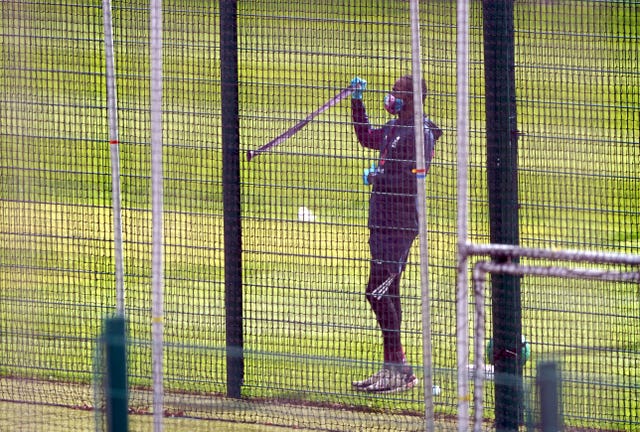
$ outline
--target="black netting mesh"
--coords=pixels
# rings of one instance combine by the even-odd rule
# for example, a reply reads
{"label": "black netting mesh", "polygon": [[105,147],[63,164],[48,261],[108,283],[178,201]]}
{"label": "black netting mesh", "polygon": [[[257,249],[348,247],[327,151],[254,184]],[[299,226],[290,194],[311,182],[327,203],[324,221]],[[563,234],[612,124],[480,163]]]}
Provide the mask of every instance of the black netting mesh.
{"label": "black netting mesh", "polygon": [[[381,128],[395,117],[384,110],[384,95],[408,96],[396,80],[411,72],[412,39],[408,1],[360,1],[238,2],[237,41],[239,109],[240,207],[244,364],[241,400],[228,398],[225,277],[221,71],[219,2],[175,0],[163,3],[164,335],[165,429],[204,430],[221,421],[243,431],[251,423],[322,430],[424,430],[423,345],[419,239],[413,240],[415,187],[410,146],[392,147],[395,137],[412,144],[412,128],[391,124],[365,145],[390,149],[366,149],[356,133],[352,113],[365,107],[372,130]],[[8,1],[0,4],[0,430],[88,430],[94,427],[92,378],[102,320],[116,308],[111,172],[102,1]],[[520,245],[528,247],[640,254],[640,87],[637,1],[518,1],[513,4],[515,118],[517,126],[517,175],[504,189],[516,187]],[[522,328],[532,352],[523,370],[527,418],[536,418],[535,372],[540,360],[558,360],[564,381],[563,420],[568,427],[610,430],[639,427],[640,315],[637,284],[524,276],[521,281]],[[151,176],[149,3],[136,1],[112,1],[117,98],[131,413],[151,413]],[[457,226],[456,73],[456,2],[420,2],[422,65],[427,91],[423,110],[441,132],[426,181],[429,281],[437,430],[457,429],[456,310]],[[469,236],[472,243],[490,242],[483,4],[471,3],[469,67],[470,97]],[[351,385],[391,363],[402,363],[401,352],[420,384],[403,392],[357,391]],[[368,81],[359,104],[349,93],[289,137],[248,161],[245,156],[298,124],[351,84],[355,76]],[[384,340],[367,297],[374,303],[397,286],[400,292],[378,314],[387,326],[400,298],[402,348]],[[494,419],[493,383],[485,383],[487,426]],[[132,415],[132,430],[152,430],[151,417]],[[489,308],[485,327],[490,338],[493,320]],[[373,164],[380,178],[366,177]],[[374,260],[369,244],[373,224]],[[395,326],[386,336],[394,342]]]}

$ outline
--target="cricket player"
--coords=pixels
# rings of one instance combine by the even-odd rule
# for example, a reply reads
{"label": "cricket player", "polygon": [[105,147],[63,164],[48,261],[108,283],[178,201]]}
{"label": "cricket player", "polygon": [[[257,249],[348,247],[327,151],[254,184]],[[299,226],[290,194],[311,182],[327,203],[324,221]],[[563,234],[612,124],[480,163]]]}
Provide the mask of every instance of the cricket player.
{"label": "cricket player", "polygon": [[[385,110],[396,117],[380,128],[374,128],[369,122],[362,96],[367,83],[359,77],[352,79],[352,118],[356,136],[362,146],[379,152],[377,165],[365,175],[365,183],[371,184],[368,221],[371,259],[369,279],[366,288],[366,298],[372,309],[382,332],[384,364],[382,369],[366,379],[352,382],[353,389],[369,392],[389,393],[407,390],[417,385],[418,381],[406,359],[401,340],[401,322],[402,316],[400,292],[400,279],[405,268],[411,246],[418,233],[417,192],[415,144],[414,135],[413,83],[411,75],[404,75],[396,81],[391,92],[384,99]],[[426,115],[423,120],[424,126],[425,166],[428,172],[434,153],[435,145],[442,132]],[[425,99],[426,85],[422,80],[422,103]]]}

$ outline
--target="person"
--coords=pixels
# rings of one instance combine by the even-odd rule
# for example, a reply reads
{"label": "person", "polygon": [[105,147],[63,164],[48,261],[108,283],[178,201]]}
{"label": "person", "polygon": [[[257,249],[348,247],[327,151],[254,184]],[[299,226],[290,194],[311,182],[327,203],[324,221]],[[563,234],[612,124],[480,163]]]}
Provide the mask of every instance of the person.
{"label": "person", "polygon": [[[418,234],[416,163],[414,132],[413,84],[412,75],[404,75],[396,81],[391,92],[384,97],[385,110],[396,117],[379,129],[370,124],[362,98],[367,82],[357,76],[351,81],[352,93],[351,109],[353,125],[358,140],[362,147],[379,151],[377,166],[365,171],[365,184],[371,184],[368,220],[370,252],[371,256],[369,275],[365,296],[375,315],[382,334],[384,360],[382,369],[366,379],[351,383],[354,390],[382,393],[390,393],[411,389],[419,382],[407,361],[401,342],[401,326],[402,314],[400,292],[400,279],[405,268],[411,246]],[[425,167],[427,171],[431,164],[437,139],[442,135],[441,129],[425,116],[424,127]],[[424,105],[426,85],[422,79],[422,101]]]}

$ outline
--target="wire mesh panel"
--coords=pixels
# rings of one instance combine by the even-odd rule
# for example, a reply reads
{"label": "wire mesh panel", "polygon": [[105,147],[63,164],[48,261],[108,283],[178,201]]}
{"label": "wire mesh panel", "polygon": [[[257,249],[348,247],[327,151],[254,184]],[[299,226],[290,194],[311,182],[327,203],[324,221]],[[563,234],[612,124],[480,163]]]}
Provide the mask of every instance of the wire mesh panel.
{"label": "wire mesh panel", "polygon": [[[243,162],[243,251],[246,365],[244,391],[247,395],[314,407],[318,413],[308,417],[279,419],[299,426],[346,429],[366,427],[383,429],[391,427],[383,418],[389,417],[399,429],[423,428],[423,389],[419,386],[406,393],[386,394],[353,390],[352,381],[361,380],[382,368],[385,357],[381,332],[365,296],[370,267],[369,230],[369,197],[372,189],[365,171],[380,163],[380,152],[362,147],[353,126],[351,94],[339,102],[341,93],[357,76],[368,82],[361,99],[373,128],[380,128],[393,117],[384,111],[383,100],[398,78],[411,72],[409,3],[347,4],[304,2],[293,5],[276,2],[239,5],[241,151],[254,151],[299,123],[337,96],[335,105],[322,112],[294,135],[263,152],[251,154],[251,161]],[[419,375],[421,362],[421,308],[417,250],[413,247],[400,283],[403,309],[402,340],[407,361]],[[426,111],[442,131],[448,127],[446,117],[435,118],[438,100],[429,78]],[[439,336],[452,334],[446,324],[454,319],[450,302],[437,317]],[[448,151],[445,138],[439,139],[431,172],[442,166]],[[324,413],[320,408],[338,403],[359,407],[355,412]],[[452,367],[454,360],[443,352],[452,351],[437,349],[442,362],[439,367]],[[450,183],[431,173],[434,185],[452,186],[453,172],[449,171]],[[453,389],[449,372],[437,377],[439,385]],[[437,290],[437,297],[452,301],[445,284]],[[389,219],[399,208],[379,208]],[[384,409],[385,415],[375,417],[370,410]],[[429,196],[437,197],[430,180]],[[407,168],[409,181],[415,181]]]}
{"label": "wire mesh panel", "polygon": [[[518,173],[522,244],[531,247],[601,248],[638,253],[637,165],[633,162],[638,158],[638,113],[636,64],[638,53],[637,2],[515,2],[515,64],[518,134]],[[471,215],[472,235],[479,241],[487,241],[482,235],[489,226],[481,206]],[[472,168],[484,166],[485,156],[481,131],[484,125],[480,122],[476,133],[478,145],[472,147]],[[471,75],[481,79],[472,83],[471,92],[479,95],[483,94],[482,64],[471,64]],[[484,202],[484,178],[472,173],[471,195]],[[481,121],[484,107],[480,98],[471,108]],[[475,22],[482,28],[479,8],[474,8]],[[472,43],[471,51],[482,47]]]}
{"label": "wire mesh panel", "polygon": [[[562,376],[562,402],[560,407],[566,426],[592,427],[597,424],[601,429],[628,430],[636,428],[640,419],[637,408],[639,401],[638,383],[640,359],[638,348],[638,336],[640,327],[637,297],[637,283],[590,282],[581,280],[560,283],[556,280],[532,277],[523,290],[527,305],[523,312],[526,330],[536,362],[531,362],[525,376],[530,380],[530,391],[535,392],[532,383],[536,363],[545,360],[554,360],[560,364]],[[538,404],[532,404],[531,409],[538,410]],[[557,308],[558,303],[564,305],[562,309]]]}
{"label": "wire mesh panel", "polygon": [[[486,273],[509,272],[523,276],[523,340],[522,351],[517,355],[523,370],[523,402],[520,408],[523,422],[530,431],[539,427],[545,419],[541,419],[541,402],[536,385],[538,366],[551,361],[561,370],[556,383],[560,392],[556,408],[564,427],[612,430],[633,430],[638,422],[638,365],[640,354],[637,349],[638,319],[637,288],[640,276],[633,266],[608,265],[597,268],[563,264],[557,265],[530,265],[534,261],[528,260],[526,265],[509,264],[503,265],[479,262],[475,268],[476,316],[475,333],[478,338],[492,329],[492,317],[483,310],[493,307],[490,293],[485,289]],[[485,405],[490,406],[494,401],[494,382],[511,378],[500,377],[494,369],[495,352],[492,338],[487,338],[484,346],[475,346],[484,351],[485,366],[474,364],[481,378],[474,383],[481,385]],[[493,418],[492,412],[485,412],[488,418]],[[473,356],[483,355],[480,351]]]}
{"label": "wire mesh panel", "polygon": [[516,9],[517,66],[520,167],[522,234],[523,244],[530,246],[616,250],[621,252],[638,253],[640,245],[638,234],[638,159],[639,118],[637,61],[639,52],[638,41],[637,2],[563,2],[554,4],[523,5]]}
{"label": "wire mesh panel", "polygon": [[225,389],[224,344],[225,339],[224,320],[222,196],[220,125],[220,76],[217,3],[192,4],[187,1],[164,4],[163,56],[164,112],[174,112],[168,117],[164,116],[164,171],[165,239],[165,371],[165,386],[168,392],[186,391],[223,393]]}
{"label": "wire mesh panel", "polygon": [[[164,245],[164,387],[167,393],[225,393],[224,343],[225,339],[224,320],[222,197],[220,125],[220,83],[218,11],[216,2],[167,2],[163,5],[162,76],[163,101]],[[131,343],[129,363],[132,388],[130,405],[135,412],[148,413],[152,408],[151,375],[151,195],[151,165],[149,117],[150,100],[149,7],[148,3],[114,2],[114,24],[117,30],[115,47],[118,64],[118,82],[122,148],[124,228],[125,237],[127,310]],[[167,415],[178,415],[184,409],[168,403],[165,409]]]}
{"label": "wire mesh panel", "polygon": [[[515,2],[513,6],[515,47],[514,76],[517,127],[509,143],[517,150],[517,173],[511,180],[517,187],[519,245],[532,248],[615,251],[638,255],[638,181],[638,116],[637,89],[639,83],[635,65],[638,57],[637,2]],[[520,307],[516,303],[496,305],[493,298],[487,313],[487,343],[494,333],[513,330],[497,326],[493,317],[509,308],[521,307],[522,330],[531,348],[531,360],[525,368],[525,385],[532,382],[537,363],[551,358],[559,361],[567,395],[562,401],[567,426],[582,427],[634,429],[638,421],[634,401],[637,390],[637,368],[633,365],[618,376],[619,369],[602,367],[612,363],[637,364],[637,325],[634,311],[623,305],[637,302],[637,285],[544,279],[524,275],[521,280]],[[491,198],[485,194],[485,163],[489,161],[482,129],[474,131],[472,123],[472,137],[477,136],[478,145],[472,143],[469,176],[471,187],[470,238],[477,243],[489,243],[490,233],[487,228],[496,224],[490,217]],[[491,383],[485,398],[485,415],[494,420],[493,408],[498,409],[497,392]],[[482,119],[485,108],[481,97],[471,109]],[[482,96],[484,83],[481,79],[470,91]],[[600,328],[606,328],[609,340],[602,346]],[[490,32],[481,16],[475,15],[483,27],[483,38]],[[594,409],[587,414],[584,401],[597,396],[604,398],[585,404]],[[622,332],[616,332],[618,318],[625,321]],[[483,71],[475,70],[472,63],[471,74],[482,78]],[[595,364],[602,372],[597,379],[592,373]],[[558,262],[552,260],[538,264],[553,267]],[[630,339],[633,348],[626,350]],[[512,189],[508,184],[501,191]]]}
{"label": "wire mesh panel", "polygon": [[[409,1],[238,2],[238,84],[239,97],[240,179],[243,354],[242,399],[228,398],[221,118],[220,10],[217,2],[176,0],[163,2],[164,340],[164,413],[171,430],[209,428],[212,418],[240,424],[255,423],[321,430],[424,430],[422,306],[431,304],[434,394],[437,430],[456,429],[456,180],[456,5],[452,2],[420,2],[423,72],[427,89],[424,110],[438,136],[426,183],[430,299],[421,299],[418,247],[410,225],[370,240],[370,230],[389,220],[413,223],[412,190],[411,154],[381,153],[380,141],[394,149],[405,128],[387,122],[403,117],[385,110],[385,95],[405,100],[409,90],[398,79],[412,72]],[[93,409],[92,380],[95,343],[104,315],[113,313],[116,303],[102,2],[1,1],[0,114],[0,430],[15,428],[28,419],[35,430],[89,429],[93,419],[80,409]],[[518,139],[517,182],[520,241],[523,246],[640,253],[640,147],[637,2],[514,2],[515,76]],[[530,381],[538,360],[559,360],[565,383],[564,405],[567,424],[577,428],[630,429],[638,427],[638,292],[635,284],[574,280],[568,283],[538,276],[522,278],[522,327],[532,350],[524,379]],[[131,413],[151,413],[151,198],[149,2],[116,1],[112,3],[120,146],[125,280]],[[489,237],[482,3],[471,3],[470,50],[470,240],[487,244]],[[403,387],[393,394],[353,384],[391,364],[401,366]],[[402,314],[399,350],[396,325],[375,304],[392,286],[398,289]],[[495,400],[490,383],[486,384],[485,415],[491,422]],[[376,175],[399,175],[393,190],[381,190]],[[134,416],[132,428],[151,430],[148,416]],[[363,107],[370,125],[383,139],[367,138]],[[259,153],[254,152],[286,132],[282,139]],[[379,260],[386,265],[384,272],[371,274]],[[373,192],[393,199],[370,202]],[[75,411],[51,411],[53,405],[72,407]],[[403,110],[389,97],[387,109]],[[386,344],[380,326],[390,325]]]}
{"label": "wire mesh panel", "polygon": [[110,293],[114,282],[113,275],[109,153],[104,105],[103,39],[102,12],[97,2],[72,3],[68,2],[1,2],[0,131],[0,372],[0,400],[12,402],[3,406],[0,430],[16,430],[9,425],[20,425],[33,430],[68,430],[78,424],[72,411],[53,416],[46,408],[26,404],[56,404],[79,408],[92,406],[91,390],[85,384],[90,383],[95,336],[99,333],[101,316],[113,309]]}

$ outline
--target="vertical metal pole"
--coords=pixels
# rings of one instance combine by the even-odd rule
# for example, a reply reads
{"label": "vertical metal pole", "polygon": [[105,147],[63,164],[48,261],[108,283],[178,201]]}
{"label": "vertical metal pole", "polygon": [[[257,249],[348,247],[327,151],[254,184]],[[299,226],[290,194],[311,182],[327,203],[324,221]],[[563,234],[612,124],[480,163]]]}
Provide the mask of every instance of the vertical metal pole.
{"label": "vertical metal pole", "polygon": [[[487,173],[490,223],[490,238],[492,243],[514,245],[519,245],[517,133],[516,119],[513,0],[483,0],[487,149]],[[501,274],[492,275],[492,300],[494,348],[496,431],[517,431],[522,421],[522,370],[519,359],[521,352],[521,315],[520,276]],[[494,262],[505,262],[504,258],[494,255]]]}
{"label": "vertical metal pole", "polygon": [[222,116],[223,173],[224,239],[225,261],[225,299],[226,325],[227,393],[229,397],[240,398],[244,372],[243,333],[243,318],[241,228],[240,187],[239,116],[237,36],[237,5],[235,0],[220,0],[221,78]]}
{"label": "vertical metal pole", "polygon": [[119,315],[115,317],[105,319],[103,336],[105,349],[106,361],[106,381],[105,386],[107,410],[107,423],[109,432],[128,432],[128,393],[125,326],[125,319]]}
{"label": "vertical metal pole", "polygon": [[536,381],[540,405],[540,430],[543,432],[558,432],[563,430],[561,408],[561,380],[560,373],[555,362],[543,362],[537,365],[537,376]]}
{"label": "vertical metal pole", "polygon": [[163,312],[164,290],[164,274],[163,251],[164,246],[163,227],[163,166],[162,105],[163,82],[162,63],[162,0],[150,0],[150,41],[151,79],[150,88],[151,154],[152,226],[152,357],[153,393],[153,415],[154,431],[159,432],[163,431],[163,398],[164,394],[163,379]]}
{"label": "vertical metal pole", "polygon": [[474,423],[473,432],[481,432],[483,425],[483,394],[484,388],[483,384],[484,376],[484,334],[485,310],[484,303],[485,299],[484,292],[484,281],[487,274],[481,267],[481,263],[477,263],[474,267],[473,272],[474,299],[475,305],[475,315],[477,322],[475,326],[474,345],[474,407]]}
{"label": "vertical metal pole", "polygon": [[423,108],[421,56],[420,23],[418,0],[411,0],[410,7],[410,14],[412,37],[412,78],[414,117],[415,150],[416,156],[416,171],[419,231],[422,319],[423,359],[425,414],[426,430],[431,431],[435,430],[433,399],[433,381],[431,325],[428,254],[428,243],[426,209],[426,197],[425,184],[426,170],[424,140],[424,112]]}
{"label": "vertical metal pole", "polygon": [[466,250],[466,245],[468,241],[468,171],[469,149],[469,25],[469,0],[458,0],[457,9],[457,184],[457,202],[458,260],[456,297],[457,321],[456,327],[457,343],[458,413],[458,432],[464,432],[468,430],[469,420],[469,388],[467,366],[469,362],[469,319],[468,304],[469,292],[468,269],[468,256]]}
{"label": "vertical metal pole", "polygon": [[117,91],[115,73],[115,67],[113,43],[112,10],[110,0],[103,0],[103,14],[105,41],[106,67],[106,82],[108,103],[109,129],[109,136],[111,163],[112,193],[112,198],[114,233],[116,298],[116,309],[119,316],[124,316],[125,310],[124,272],[123,253],[123,247],[121,205],[120,166],[119,149],[117,103]]}

